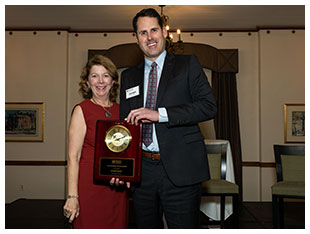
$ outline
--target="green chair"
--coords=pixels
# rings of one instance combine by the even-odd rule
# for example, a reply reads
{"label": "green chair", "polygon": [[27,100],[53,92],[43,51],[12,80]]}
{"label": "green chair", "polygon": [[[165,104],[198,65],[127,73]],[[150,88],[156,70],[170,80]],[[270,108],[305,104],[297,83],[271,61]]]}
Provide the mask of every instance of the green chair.
{"label": "green chair", "polygon": [[225,199],[227,196],[231,196],[233,201],[233,222],[234,228],[239,228],[238,202],[239,188],[237,184],[226,181],[226,171],[227,165],[226,167],[227,157],[227,143],[222,144],[206,145],[207,154],[208,158],[209,168],[211,179],[207,181],[203,182],[202,192],[202,196],[220,196],[220,227],[225,228],[224,221],[225,223]]}
{"label": "green chair", "polygon": [[305,145],[274,145],[274,151],[276,166],[277,183],[271,186],[272,196],[273,227],[274,228],[284,228],[284,205],[283,198],[292,198],[305,199]]}

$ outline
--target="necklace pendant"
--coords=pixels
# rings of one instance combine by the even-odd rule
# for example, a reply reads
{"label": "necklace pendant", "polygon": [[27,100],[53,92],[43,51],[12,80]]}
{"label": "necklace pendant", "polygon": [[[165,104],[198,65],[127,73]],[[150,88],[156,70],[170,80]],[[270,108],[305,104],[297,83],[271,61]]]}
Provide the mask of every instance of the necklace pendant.
{"label": "necklace pendant", "polygon": [[108,111],[107,110],[105,114],[107,118],[109,118],[113,115]]}

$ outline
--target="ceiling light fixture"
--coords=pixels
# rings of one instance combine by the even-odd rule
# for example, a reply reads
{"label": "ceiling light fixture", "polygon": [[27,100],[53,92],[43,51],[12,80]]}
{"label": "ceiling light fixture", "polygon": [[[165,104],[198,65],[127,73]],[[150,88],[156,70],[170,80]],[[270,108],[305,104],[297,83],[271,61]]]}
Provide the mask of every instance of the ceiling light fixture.
{"label": "ceiling light fixture", "polygon": [[[167,5],[159,5],[159,6],[161,9],[161,17],[163,24],[167,31],[166,44],[166,48],[168,51],[169,52],[173,52],[173,35],[170,31],[170,26],[168,25],[169,17],[163,13],[163,8]],[[181,36],[181,31],[179,28],[176,30],[178,37],[178,43],[182,43]]]}

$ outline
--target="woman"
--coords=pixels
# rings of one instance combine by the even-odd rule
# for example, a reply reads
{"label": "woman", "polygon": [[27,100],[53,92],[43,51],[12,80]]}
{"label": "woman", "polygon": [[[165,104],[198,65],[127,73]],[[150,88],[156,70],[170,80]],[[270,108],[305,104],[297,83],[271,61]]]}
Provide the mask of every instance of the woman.
{"label": "woman", "polygon": [[74,107],[69,127],[68,164],[68,194],[64,209],[64,214],[73,224],[74,228],[127,228],[128,221],[127,216],[128,204],[127,193],[126,189],[116,191],[112,186],[114,183],[117,185],[124,183],[114,178],[110,181],[111,186],[105,185],[97,185],[93,184],[94,149],[95,141],[96,120],[119,120],[119,104],[115,103],[119,86],[118,79],[118,73],[116,67],[111,60],[106,57],[100,55],[96,55],[88,61],[81,74],[80,91],[85,100]]}

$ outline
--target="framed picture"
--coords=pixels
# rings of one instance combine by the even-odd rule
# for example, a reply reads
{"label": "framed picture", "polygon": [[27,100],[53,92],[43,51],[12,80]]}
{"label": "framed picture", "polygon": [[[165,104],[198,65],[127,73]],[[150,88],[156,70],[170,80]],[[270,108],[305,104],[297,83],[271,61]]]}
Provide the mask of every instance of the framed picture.
{"label": "framed picture", "polygon": [[285,104],[284,107],[284,128],[285,130],[284,135],[285,139],[285,143],[305,143],[305,105],[303,104]]}
{"label": "framed picture", "polygon": [[43,142],[44,138],[44,106],[43,102],[31,103],[17,103],[9,102],[5,104],[5,141],[24,142]]}

